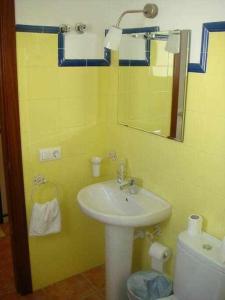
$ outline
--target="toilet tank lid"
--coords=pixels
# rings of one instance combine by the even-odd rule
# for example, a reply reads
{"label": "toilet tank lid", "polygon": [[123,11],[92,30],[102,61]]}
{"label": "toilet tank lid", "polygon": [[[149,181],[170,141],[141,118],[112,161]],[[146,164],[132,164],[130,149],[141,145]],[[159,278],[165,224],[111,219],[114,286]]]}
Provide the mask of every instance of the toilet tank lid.
{"label": "toilet tank lid", "polygon": [[221,248],[222,244],[221,240],[218,239],[204,232],[202,232],[199,236],[193,237],[189,235],[187,231],[180,233],[178,237],[178,245],[185,249],[188,252],[192,255],[198,257],[198,259],[202,259],[206,263],[207,263],[213,267],[218,269],[224,273],[225,273],[225,261],[223,264],[222,257],[222,253]]}

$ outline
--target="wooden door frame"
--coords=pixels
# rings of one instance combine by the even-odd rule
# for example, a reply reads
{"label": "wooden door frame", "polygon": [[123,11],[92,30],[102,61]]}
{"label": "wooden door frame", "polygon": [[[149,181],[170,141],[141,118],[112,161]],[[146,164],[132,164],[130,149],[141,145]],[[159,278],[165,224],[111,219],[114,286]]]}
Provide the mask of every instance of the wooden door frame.
{"label": "wooden door frame", "polygon": [[32,285],[28,240],[25,203],[23,176],[22,161],[20,132],[19,109],[18,95],[16,57],[16,44],[15,21],[15,11],[14,0],[1,0],[0,3],[0,112],[3,158],[6,184],[8,211],[9,209],[9,218],[11,233],[11,238],[13,261],[16,287],[18,292],[22,294],[26,294],[32,292]]}

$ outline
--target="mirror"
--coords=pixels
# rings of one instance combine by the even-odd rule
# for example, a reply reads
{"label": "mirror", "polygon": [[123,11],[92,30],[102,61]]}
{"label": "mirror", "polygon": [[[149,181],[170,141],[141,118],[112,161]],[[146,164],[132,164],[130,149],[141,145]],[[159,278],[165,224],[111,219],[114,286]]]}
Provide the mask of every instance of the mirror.
{"label": "mirror", "polygon": [[190,30],[178,30],[166,32],[150,31],[142,32],[123,32],[123,36],[119,52],[118,109],[118,120],[119,124],[127,126],[155,134],[178,141],[183,141],[187,76],[187,71],[189,51]]}

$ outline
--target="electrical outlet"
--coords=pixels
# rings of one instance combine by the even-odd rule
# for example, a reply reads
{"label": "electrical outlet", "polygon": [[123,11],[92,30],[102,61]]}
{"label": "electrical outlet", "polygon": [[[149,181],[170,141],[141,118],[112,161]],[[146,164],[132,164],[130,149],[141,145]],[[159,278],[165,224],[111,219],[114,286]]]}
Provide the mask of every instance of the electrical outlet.
{"label": "electrical outlet", "polygon": [[40,149],[39,151],[40,157],[40,161],[44,161],[57,160],[61,158],[61,147],[56,147],[52,148],[48,148]]}

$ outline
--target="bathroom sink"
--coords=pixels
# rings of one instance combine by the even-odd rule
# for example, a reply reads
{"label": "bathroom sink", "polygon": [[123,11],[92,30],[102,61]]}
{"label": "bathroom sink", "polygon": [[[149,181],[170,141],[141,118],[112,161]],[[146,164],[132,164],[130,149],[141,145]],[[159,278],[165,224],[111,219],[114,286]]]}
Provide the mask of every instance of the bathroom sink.
{"label": "bathroom sink", "polygon": [[121,191],[119,184],[114,180],[108,181],[87,186],[80,191],[77,196],[80,207],[83,212],[89,216],[97,220],[106,224],[130,227],[136,227],[153,225],[162,222],[171,215],[171,205],[160,197],[142,188],[138,189],[137,194],[130,194],[125,190]]}
{"label": "bathroom sink", "polygon": [[126,190],[121,190],[119,184],[114,180],[104,182],[91,185],[84,188],[78,193],[77,197],[81,210],[90,217],[104,223],[105,227],[105,254],[106,276],[106,300],[122,300],[127,299],[126,282],[131,272],[134,234],[134,228],[153,225],[161,222],[170,216],[171,212],[171,205],[153,193],[139,187],[136,194],[131,194]]}

